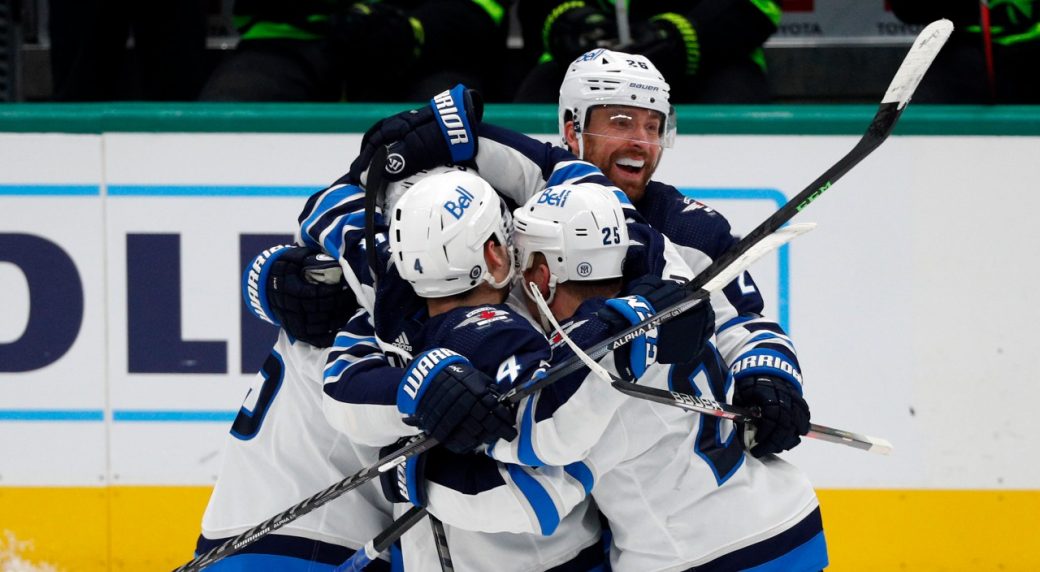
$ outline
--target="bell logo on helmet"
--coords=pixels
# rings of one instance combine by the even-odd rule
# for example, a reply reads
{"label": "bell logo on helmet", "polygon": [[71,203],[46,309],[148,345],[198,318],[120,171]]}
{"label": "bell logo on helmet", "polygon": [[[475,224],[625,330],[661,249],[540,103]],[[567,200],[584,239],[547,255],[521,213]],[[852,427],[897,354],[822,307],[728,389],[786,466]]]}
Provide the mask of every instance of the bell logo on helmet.
{"label": "bell logo on helmet", "polygon": [[567,198],[571,192],[569,189],[558,192],[551,188],[542,192],[537,201],[537,204],[545,204],[549,206],[562,207],[565,205]]}
{"label": "bell logo on helmet", "polygon": [[405,159],[398,153],[392,153],[386,157],[385,170],[391,174],[396,174],[401,172],[405,166]]}
{"label": "bell logo on helmet", "polygon": [[444,204],[444,208],[457,220],[461,219],[466,210],[473,203],[474,195],[461,186],[456,186],[455,190],[458,198],[454,201],[449,201]]}

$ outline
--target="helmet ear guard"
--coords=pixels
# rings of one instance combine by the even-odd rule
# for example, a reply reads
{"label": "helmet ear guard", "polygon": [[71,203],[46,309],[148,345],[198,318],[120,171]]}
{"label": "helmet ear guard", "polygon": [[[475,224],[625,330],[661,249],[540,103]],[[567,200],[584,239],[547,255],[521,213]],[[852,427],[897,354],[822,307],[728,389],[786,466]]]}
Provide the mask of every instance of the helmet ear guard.
{"label": "helmet ear guard", "polygon": [[673,144],[676,130],[676,117],[674,108],[670,105],[670,86],[651,61],[642,55],[621,53],[603,49],[597,49],[584,54],[570,64],[560,89],[559,116],[559,132],[566,146],[565,124],[572,120],[579,145],[579,157],[583,156],[583,145],[581,136],[591,108],[602,105],[612,105],[642,108],[659,112],[663,120],[659,144],[666,148]]}

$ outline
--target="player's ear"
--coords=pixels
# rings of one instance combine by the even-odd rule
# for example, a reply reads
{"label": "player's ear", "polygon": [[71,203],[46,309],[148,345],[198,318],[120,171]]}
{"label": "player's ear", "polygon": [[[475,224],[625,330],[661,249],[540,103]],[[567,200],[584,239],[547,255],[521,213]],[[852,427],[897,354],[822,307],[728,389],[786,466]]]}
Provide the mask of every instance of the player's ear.
{"label": "player's ear", "polygon": [[484,253],[485,261],[491,274],[498,280],[508,275],[510,269],[511,261],[508,255],[508,246],[499,244],[493,240],[488,240],[484,246]]}
{"label": "player's ear", "polygon": [[571,119],[564,124],[564,137],[570,151],[575,154],[578,154],[578,136],[575,132],[574,127],[574,123]]}

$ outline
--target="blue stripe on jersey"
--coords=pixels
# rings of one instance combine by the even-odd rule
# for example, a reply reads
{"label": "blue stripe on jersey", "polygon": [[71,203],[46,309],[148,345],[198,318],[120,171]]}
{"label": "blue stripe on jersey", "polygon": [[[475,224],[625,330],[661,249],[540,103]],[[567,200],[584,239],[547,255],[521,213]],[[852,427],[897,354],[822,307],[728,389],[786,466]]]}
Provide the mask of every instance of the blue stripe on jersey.
{"label": "blue stripe on jersey", "polygon": [[[363,192],[359,187],[352,185],[347,185],[325,195],[307,219],[300,225],[302,238],[306,245],[316,249],[321,247],[313,237],[310,227],[329,210],[350,197],[355,194],[360,194],[364,197]],[[320,229],[315,235],[319,235],[326,229]]]}
{"label": "blue stripe on jersey", "polygon": [[748,322],[760,318],[759,316],[740,315],[726,322],[720,327],[719,326],[718,331],[723,331],[740,324]]}
{"label": "blue stripe on jersey", "polygon": [[685,572],[726,572],[734,570],[740,570],[760,572],[814,572],[824,569],[828,564],[827,551],[819,506],[794,526],[771,537],[746,547],[731,552],[702,565],[687,569]]}
{"label": "blue stripe on jersey", "polygon": [[[231,572],[261,570],[313,571],[330,571],[353,555],[355,551],[348,547],[306,538],[287,535],[269,534],[244,547],[237,553],[227,557],[210,566],[206,567],[205,571]],[[211,539],[200,536],[197,541],[195,555],[203,554],[223,544],[229,538]],[[366,570],[389,572],[390,564],[384,560],[374,560]]]}
{"label": "blue stripe on jersey", "polygon": [[599,170],[591,164],[582,162],[574,162],[554,170],[552,174],[546,183],[546,187],[562,184],[572,179],[575,179],[593,174],[600,174]]}
{"label": "blue stripe on jersey", "polygon": [[563,467],[566,473],[580,482],[583,486],[586,495],[590,494],[591,491],[594,486],[594,477],[589,467],[582,462],[579,461]]}
{"label": "blue stripe on jersey", "polygon": [[624,206],[624,205],[633,206],[631,202],[627,196],[623,191],[615,189],[613,192],[618,199],[620,203]]}
{"label": "blue stripe on jersey", "polygon": [[323,564],[289,556],[258,554],[234,554],[204,568],[205,572],[246,572],[260,570],[277,570],[281,572],[332,572],[337,569],[337,564]]}
{"label": "blue stripe on jersey", "polygon": [[534,395],[527,400],[527,406],[524,411],[520,428],[517,455],[520,462],[526,465],[536,467],[546,464],[537,456],[533,446],[533,431],[534,423],[533,414],[536,404]]}
{"label": "blue stripe on jersey", "polygon": [[560,516],[551,498],[539,482],[526,472],[521,466],[510,464],[506,466],[509,474],[520,490],[524,495],[533,509],[538,520],[542,535],[548,536],[554,533],[560,522]]}
{"label": "blue stripe on jersey", "polygon": [[823,570],[829,564],[824,533],[821,531],[809,541],[779,558],[755,567],[747,569],[747,572],[778,572],[811,571]]}

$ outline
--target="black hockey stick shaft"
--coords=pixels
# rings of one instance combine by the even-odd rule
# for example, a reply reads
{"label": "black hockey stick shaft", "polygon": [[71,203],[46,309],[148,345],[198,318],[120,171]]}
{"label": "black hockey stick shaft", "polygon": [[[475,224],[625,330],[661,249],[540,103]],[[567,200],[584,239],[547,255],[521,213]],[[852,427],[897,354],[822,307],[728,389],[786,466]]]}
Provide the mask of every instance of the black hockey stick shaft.
{"label": "black hockey stick shaft", "polygon": [[[763,238],[778,229],[827,190],[842,176],[866,157],[889,136],[920,80],[953,29],[948,20],[939,20],[922,30],[890,85],[875,116],[863,137],[851,151],[823,174],[696,277],[688,286],[691,292],[689,297],[587,351],[588,355],[596,359],[622,346],[691,308],[709,295],[702,287]],[[408,457],[432,448],[438,441],[424,435],[420,435],[409,444],[379,460],[376,464],[350,476],[178,568],[175,572],[196,571],[248,545],[279,527],[317,508],[400,464]],[[550,370],[545,377],[510,390],[501,399],[515,403],[538,390],[584,367],[579,357],[572,356]],[[369,247],[374,247],[374,237]]]}
{"label": "black hockey stick shaft", "polygon": [[405,513],[399,517],[386,529],[370,541],[347,560],[335,568],[332,572],[357,572],[362,570],[382,553],[389,549],[404,533],[425,517],[428,513],[424,507],[413,506]]}

